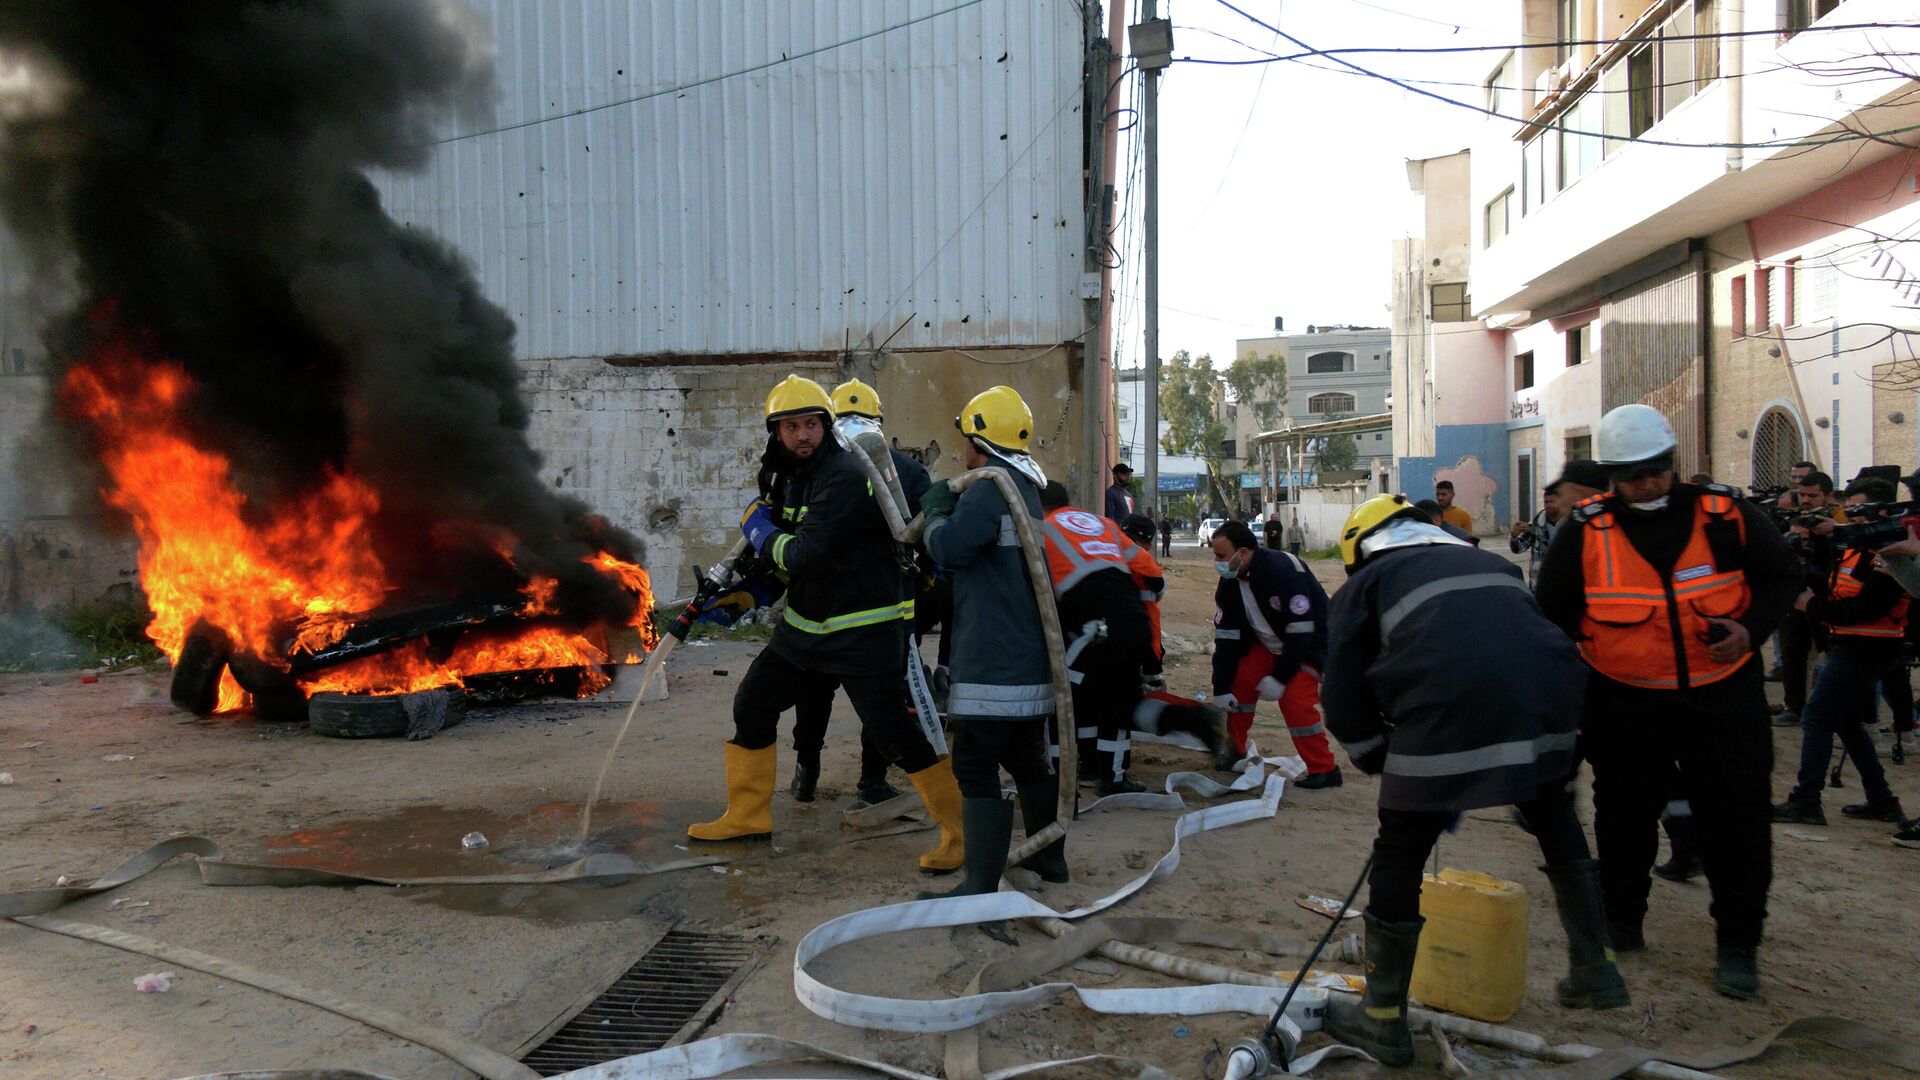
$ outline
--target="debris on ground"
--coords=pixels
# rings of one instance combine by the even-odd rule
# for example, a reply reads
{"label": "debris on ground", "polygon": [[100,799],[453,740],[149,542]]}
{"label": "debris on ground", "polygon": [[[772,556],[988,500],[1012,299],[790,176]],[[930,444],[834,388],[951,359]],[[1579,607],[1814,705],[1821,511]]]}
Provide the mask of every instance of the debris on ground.
{"label": "debris on ground", "polygon": [[179,976],[172,972],[147,973],[133,979],[135,990],[142,993],[164,993],[169,991],[173,980]]}

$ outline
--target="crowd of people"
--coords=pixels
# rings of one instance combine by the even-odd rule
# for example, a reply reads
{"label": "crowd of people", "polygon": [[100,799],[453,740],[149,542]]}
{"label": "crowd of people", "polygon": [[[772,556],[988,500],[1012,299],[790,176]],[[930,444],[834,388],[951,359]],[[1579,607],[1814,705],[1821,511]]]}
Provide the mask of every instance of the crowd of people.
{"label": "crowd of people", "polygon": [[[1771,823],[1818,824],[1835,737],[1866,793],[1842,815],[1900,825],[1895,843],[1920,846],[1885,778],[1870,731],[1880,695],[1893,706],[1896,733],[1913,726],[1906,672],[1909,593],[1920,593],[1920,547],[1886,470],[1867,470],[1835,500],[1833,480],[1804,463],[1778,502],[1753,501],[1702,476],[1678,480],[1674,429],[1650,406],[1624,405],[1602,418],[1593,461],[1572,461],[1545,491],[1545,509],[1508,535],[1528,569],[1478,546],[1471,519],[1442,480],[1430,502],[1380,494],[1354,509],[1338,539],[1349,581],[1330,597],[1300,556],[1299,524],[1225,522],[1212,532],[1216,626],[1207,703],[1166,691],[1159,615],[1169,523],[1138,512],[1123,464],[1098,514],[1077,508],[1031,457],[1032,413],[1013,389],[996,386],[970,399],[956,417],[967,474],[948,484],[895,452],[901,519],[920,516],[919,538],[890,529],[869,466],[835,425],[884,421],[876,394],[857,380],[828,391],[795,375],[770,394],[760,489],[741,522],[760,563],[723,617],[786,595],[785,613],[736,694],[725,815],[687,830],[694,841],[768,838],[778,717],[796,709],[794,796],[813,798],[821,734],[837,688],[862,721],[862,799],[887,799],[886,765],[905,770],[941,834],[919,863],[930,873],[965,872],[949,896],[995,891],[1007,868],[1015,804],[1003,796],[1001,770],[1011,777],[1029,838],[1053,822],[1060,794],[1059,739],[1077,739],[1078,777],[1104,795],[1141,790],[1127,775],[1133,733],[1192,734],[1226,767],[1257,751],[1249,736],[1259,702],[1274,702],[1306,771],[1294,785],[1311,791],[1343,784],[1329,734],[1360,771],[1381,776],[1365,918],[1368,983],[1362,999],[1329,1004],[1327,1030],[1395,1065],[1413,1057],[1404,1006],[1420,935],[1420,874],[1438,836],[1471,809],[1507,805],[1538,841],[1568,942],[1569,970],[1557,993],[1567,1008],[1616,1008],[1631,1001],[1615,957],[1644,948],[1651,875],[1707,878],[1717,941],[1713,987],[1733,999],[1754,998],[1772,869]],[[1771,805],[1772,741],[1761,656],[1772,639],[1787,700],[1776,721],[1803,727],[1798,782],[1784,804]],[[907,689],[920,635],[938,624],[942,730]],[[1048,623],[1056,626],[1078,730],[1059,732]],[[1069,879],[1064,838],[1023,860],[1045,882]],[[1583,762],[1593,774],[1593,845],[1574,812],[1573,779]],[[1047,578],[1039,590],[1023,532],[1040,536]],[[1662,822],[1672,841],[1672,859],[1656,867]]]}

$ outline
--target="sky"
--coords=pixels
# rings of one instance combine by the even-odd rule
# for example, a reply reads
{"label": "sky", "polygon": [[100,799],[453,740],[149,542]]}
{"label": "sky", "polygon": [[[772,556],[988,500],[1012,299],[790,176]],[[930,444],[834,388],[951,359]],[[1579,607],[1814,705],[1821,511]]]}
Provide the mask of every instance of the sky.
{"label": "sky", "polygon": [[[1230,363],[1237,338],[1271,335],[1275,315],[1285,317],[1287,333],[1303,332],[1309,324],[1389,325],[1390,241],[1418,231],[1419,200],[1408,188],[1405,161],[1467,148],[1483,117],[1371,78],[1307,66],[1336,64],[1327,58],[1234,67],[1182,62],[1178,58],[1245,59],[1300,50],[1214,0],[1162,0],[1159,13],[1174,22],[1176,63],[1160,76],[1161,356],[1183,349]],[[1512,0],[1233,0],[1236,6],[1317,48],[1484,46],[1512,43]],[[1439,55],[1356,55],[1348,59],[1394,77],[1460,81],[1468,86],[1432,85],[1425,89],[1472,102],[1502,53],[1490,51]],[[1121,308],[1115,355],[1120,366],[1136,366],[1143,355],[1137,202],[1126,217],[1123,267],[1116,276]],[[1122,134],[1120,172],[1126,175],[1137,130]],[[1130,0],[1129,19],[1137,18],[1140,0]]]}

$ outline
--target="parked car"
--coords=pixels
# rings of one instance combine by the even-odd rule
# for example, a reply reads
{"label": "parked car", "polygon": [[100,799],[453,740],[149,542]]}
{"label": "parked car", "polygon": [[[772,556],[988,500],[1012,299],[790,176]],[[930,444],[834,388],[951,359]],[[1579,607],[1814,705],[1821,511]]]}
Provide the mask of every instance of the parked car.
{"label": "parked car", "polygon": [[1196,531],[1196,538],[1197,546],[1205,548],[1210,546],[1214,532],[1226,522],[1224,518],[1211,517],[1203,519]]}

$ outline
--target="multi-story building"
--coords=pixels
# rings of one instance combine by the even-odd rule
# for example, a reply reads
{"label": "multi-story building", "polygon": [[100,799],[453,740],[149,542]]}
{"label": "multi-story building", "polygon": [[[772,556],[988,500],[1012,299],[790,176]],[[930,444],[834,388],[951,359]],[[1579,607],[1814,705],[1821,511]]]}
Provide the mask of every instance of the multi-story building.
{"label": "multi-story building", "polygon": [[[1920,54],[1915,8],[1902,0],[1801,0],[1742,4],[1727,0],[1521,0],[1508,8],[1514,40],[1558,42],[1497,58],[1479,102],[1495,112],[1469,152],[1464,206],[1453,156],[1416,163],[1415,189],[1427,198],[1427,238],[1396,250],[1396,326],[1423,354],[1397,371],[1396,389],[1428,415],[1396,435],[1402,489],[1417,492],[1440,475],[1471,484],[1476,499],[1502,521],[1532,513],[1540,485],[1572,457],[1589,456],[1599,416],[1621,403],[1649,402],[1671,418],[1679,437],[1677,469],[1740,485],[1772,485],[1803,455],[1844,481],[1866,463],[1913,464],[1915,300],[1920,292],[1920,257],[1903,250],[1920,228],[1920,184],[1913,165],[1920,101],[1906,67]],[[1464,280],[1451,267],[1464,231],[1468,257]]]}
{"label": "multi-story building", "polygon": [[[1262,434],[1335,420],[1385,415],[1391,394],[1392,330],[1374,327],[1310,326],[1307,333],[1240,339],[1236,343],[1236,358],[1281,355],[1287,360],[1287,394],[1281,403],[1235,402],[1227,412],[1249,509],[1273,501],[1273,490],[1258,498],[1267,474],[1284,475],[1286,463],[1267,460],[1287,444],[1257,438]],[[1357,445],[1354,469],[1375,475],[1394,456],[1388,429],[1384,423],[1349,433]],[[1296,476],[1306,474],[1307,462],[1294,462]]]}
{"label": "multi-story building", "polygon": [[[1142,407],[1145,376],[1142,368],[1122,368],[1115,371],[1115,416],[1117,443],[1114,461],[1128,463],[1135,471],[1137,480],[1144,480],[1142,473],[1147,450],[1144,412]],[[1192,496],[1199,500],[1199,510],[1211,509],[1214,501],[1208,495],[1206,463],[1196,456],[1168,454],[1164,448],[1170,424],[1162,418],[1157,426],[1161,449],[1157,465],[1161,507],[1182,496]]]}

